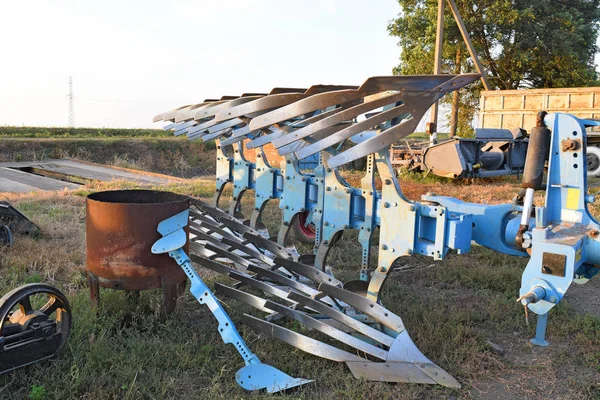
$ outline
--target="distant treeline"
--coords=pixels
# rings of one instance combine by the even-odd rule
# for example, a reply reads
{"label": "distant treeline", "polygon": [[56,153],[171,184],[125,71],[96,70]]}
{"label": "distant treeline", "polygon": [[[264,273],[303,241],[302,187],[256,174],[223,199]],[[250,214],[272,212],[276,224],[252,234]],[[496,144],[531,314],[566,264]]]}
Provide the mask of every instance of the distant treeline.
{"label": "distant treeline", "polygon": [[13,126],[0,126],[0,137],[17,137],[40,138],[62,138],[77,137],[92,138],[97,137],[101,138],[112,137],[173,137],[172,131],[164,131],[160,129],[133,129],[111,128],[77,128],[55,127],[31,127],[23,126],[19,127]]}

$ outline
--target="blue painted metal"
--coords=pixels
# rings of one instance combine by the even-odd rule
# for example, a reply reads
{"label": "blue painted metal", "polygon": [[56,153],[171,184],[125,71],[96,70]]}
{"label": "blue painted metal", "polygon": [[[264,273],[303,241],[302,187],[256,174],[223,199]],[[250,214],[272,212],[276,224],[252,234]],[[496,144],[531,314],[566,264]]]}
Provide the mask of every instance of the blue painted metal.
{"label": "blue painted metal", "polygon": [[[600,226],[589,213],[586,200],[587,190],[586,151],[586,126],[600,126],[600,122],[579,119],[568,114],[550,114],[545,117],[545,122],[552,132],[545,205],[536,222],[541,224],[532,229],[531,258],[522,276],[520,295],[524,296],[540,287],[545,289],[543,295],[533,301],[527,302],[527,307],[539,316],[535,338],[532,343],[542,345],[547,343],[544,338],[548,311],[561,301],[572,282],[576,281],[577,277],[585,277],[578,282],[584,282],[597,272],[600,261],[600,245],[598,238]],[[560,256],[564,261],[562,271],[551,273],[544,263],[544,256]],[[579,143],[572,149],[564,145],[572,142]]]}
{"label": "blue painted metal", "polygon": [[548,313],[538,315],[536,330],[536,336],[530,340],[531,343],[538,346],[545,347],[549,346],[549,342],[545,341],[545,335],[548,317]]}
{"label": "blue painted metal", "polygon": [[249,348],[237,330],[233,322],[215,296],[194,269],[188,256],[183,249],[187,241],[187,235],[183,228],[188,224],[189,214],[189,209],[159,223],[157,230],[163,237],[152,246],[152,253],[157,254],[168,253],[186,273],[191,283],[190,291],[200,304],[206,304],[219,323],[218,330],[224,343],[234,344],[238,352],[242,357],[246,365],[236,373],[236,382],[243,388],[247,390],[256,390],[265,389],[270,393],[286,390],[313,381],[299,378],[293,378],[273,367],[262,363],[259,359]]}
{"label": "blue painted metal", "polygon": [[[339,109],[327,102],[321,110],[314,111],[315,107],[301,108],[295,103],[288,103],[283,107],[262,115],[254,130],[238,128],[227,141],[237,143],[243,137],[250,141],[247,148],[258,148],[270,142],[287,158],[281,169],[270,165],[264,156],[253,165],[234,155],[227,171],[224,159],[218,173],[218,184],[227,181],[242,183],[233,193],[238,201],[244,190],[256,189],[255,207],[250,226],[257,227],[261,212],[269,199],[279,199],[283,217],[277,243],[284,245],[291,225],[300,212],[308,212],[316,228],[315,267],[325,271],[327,254],[333,242],[349,229],[359,230],[359,241],[363,249],[360,278],[366,285],[366,296],[373,301],[378,301],[382,286],[400,257],[417,253],[441,261],[452,249],[460,254],[469,251],[472,242],[509,255],[531,257],[523,273],[520,292],[522,303],[539,316],[536,335],[532,343],[543,345],[548,311],[560,302],[572,282],[584,283],[600,271],[600,226],[589,213],[586,205],[594,200],[587,192],[586,163],[586,126],[600,126],[600,122],[580,119],[566,114],[551,114],[544,118],[552,136],[549,160],[545,204],[535,208],[535,217],[529,218],[526,232],[520,232],[522,208],[514,204],[490,205],[469,203],[445,196],[425,195],[418,202],[407,200],[390,163],[387,147],[390,142],[404,137],[411,132],[432,99],[441,96],[442,92],[429,93],[433,87],[446,92],[458,77],[399,95],[402,100],[388,105],[359,122],[356,114],[350,122],[335,119]],[[370,152],[370,160],[360,188],[351,187],[341,177],[335,166],[352,161]],[[377,266],[371,271],[368,264],[372,233],[378,226],[380,231]],[[317,155],[320,150],[321,161],[311,174],[306,173],[297,156]],[[380,192],[375,190],[374,176],[378,172],[383,184]],[[345,91],[354,99],[362,98],[363,106],[368,95]],[[327,123],[345,125],[324,134]],[[355,144],[347,149],[345,140],[352,137]],[[303,98],[301,105],[307,106],[311,99]],[[341,91],[331,98],[343,98]],[[299,116],[308,109],[312,113]]]}

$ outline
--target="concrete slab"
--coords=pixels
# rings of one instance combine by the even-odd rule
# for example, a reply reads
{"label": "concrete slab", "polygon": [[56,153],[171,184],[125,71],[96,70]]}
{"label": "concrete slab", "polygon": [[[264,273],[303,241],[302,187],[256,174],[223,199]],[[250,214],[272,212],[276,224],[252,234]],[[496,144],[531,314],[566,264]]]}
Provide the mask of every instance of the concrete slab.
{"label": "concrete slab", "polygon": [[21,193],[39,190],[52,191],[66,189],[75,189],[86,183],[101,182],[124,179],[144,184],[165,184],[171,181],[182,179],[165,175],[150,173],[74,160],[64,159],[52,160],[26,162],[14,162],[0,163],[0,192],[16,192]]}
{"label": "concrete slab", "polygon": [[28,173],[22,171],[0,166],[0,192],[19,192],[19,193],[42,190],[47,191],[54,191],[66,189],[74,189],[80,187],[80,185],[73,183],[45,177]]}

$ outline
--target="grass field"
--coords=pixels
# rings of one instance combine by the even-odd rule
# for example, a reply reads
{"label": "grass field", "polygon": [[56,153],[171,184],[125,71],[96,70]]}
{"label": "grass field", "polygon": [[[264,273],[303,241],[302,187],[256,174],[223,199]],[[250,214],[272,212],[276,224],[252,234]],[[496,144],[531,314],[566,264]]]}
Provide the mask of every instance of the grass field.
{"label": "grass field", "polygon": [[212,175],[215,170],[214,142],[190,141],[186,138],[160,137],[143,137],[135,138],[105,137],[101,138],[20,138],[0,139],[0,162],[41,161],[53,159],[71,158],[98,163],[136,169],[188,178],[190,177]]}
{"label": "grass field", "polygon": [[[571,288],[564,301],[551,313],[548,329],[549,348],[532,348],[527,339],[534,334],[534,325],[526,326],[522,308],[516,302],[521,274],[527,260],[498,254],[477,246],[467,255],[451,255],[441,263],[419,257],[407,257],[384,289],[383,304],[402,317],[412,338],[425,355],[457,378],[464,387],[458,391],[435,386],[379,383],[356,380],[344,365],[320,359],[258,334],[238,322],[237,327],[260,359],[294,376],[317,380],[289,393],[276,395],[245,392],[235,384],[234,374],[243,364],[233,347],[222,343],[216,331],[216,323],[207,309],[186,293],[180,300],[176,312],[162,323],[158,317],[162,298],[157,290],[143,292],[138,303],[133,305],[124,292],[102,290],[102,308],[96,313],[91,307],[85,275],[85,196],[93,191],[134,186],[122,181],[72,191],[5,196],[42,228],[43,236],[38,238],[17,237],[15,246],[0,252],[0,294],[23,283],[43,281],[57,286],[67,294],[73,306],[74,326],[69,343],[57,358],[0,377],[0,399],[136,399],[295,398],[312,399],[589,399],[600,398],[600,305],[597,281]],[[493,203],[510,201],[518,186],[514,180],[483,181],[468,185],[427,180],[419,183],[412,179],[403,179],[403,190],[412,200],[429,191],[473,201]],[[344,280],[355,277],[358,271],[359,253],[355,234],[350,232],[337,244],[330,257],[336,275]],[[160,188],[207,199],[214,191],[213,179],[196,179],[185,183]],[[235,322],[247,308],[227,299],[222,299]],[[199,269],[209,284],[227,279]],[[271,227],[276,228],[278,211],[275,205],[269,213]],[[501,347],[502,351],[492,348],[491,342]]]}
{"label": "grass field", "polygon": [[159,129],[134,129],[112,128],[76,128],[56,127],[0,126],[0,138],[22,137],[23,138],[96,138],[119,137],[171,137],[173,133]]}

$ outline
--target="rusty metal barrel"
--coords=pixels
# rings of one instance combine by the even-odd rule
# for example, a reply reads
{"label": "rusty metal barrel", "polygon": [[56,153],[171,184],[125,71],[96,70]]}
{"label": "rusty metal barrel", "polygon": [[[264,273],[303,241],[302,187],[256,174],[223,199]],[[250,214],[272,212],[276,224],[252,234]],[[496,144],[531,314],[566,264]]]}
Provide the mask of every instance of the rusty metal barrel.
{"label": "rusty metal barrel", "polygon": [[177,297],[183,293],[187,278],[182,269],[166,254],[151,254],[151,246],[162,237],[157,231],[158,223],[190,207],[188,197],[169,192],[149,190],[118,190],[94,193],[88,196],[86,202],[86,244],[87,270],[92,301],[99,306],[99,287],[133,291],[162,288],[166,313],[172,312],[175,308]]}

